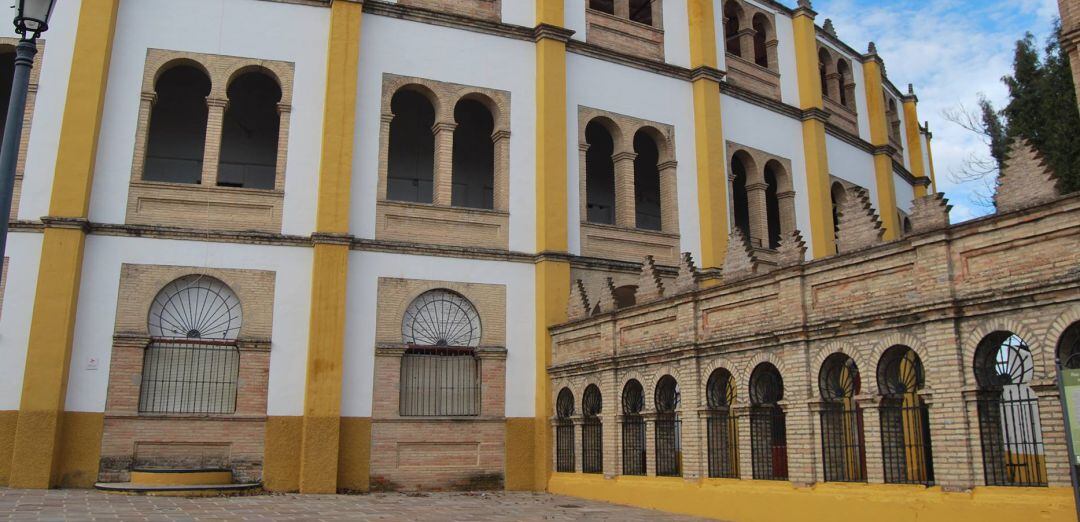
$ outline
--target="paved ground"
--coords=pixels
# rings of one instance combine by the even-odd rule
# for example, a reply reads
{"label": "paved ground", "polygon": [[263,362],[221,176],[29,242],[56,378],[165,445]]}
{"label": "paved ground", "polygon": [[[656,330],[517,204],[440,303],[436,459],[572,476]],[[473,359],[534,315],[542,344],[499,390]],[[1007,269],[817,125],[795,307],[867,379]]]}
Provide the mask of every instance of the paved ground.
{"label": "paved ground", "polygon": [[218,498],[187,498],[132,496],[110,494],[89,490],[13,490],[0,488],[0,520],[79,521],[90,520],[154,521],[223,520],[270,520],[293,521],[299,520],[430,521],[468,521],[472,522],[538,520],[613,520],[630,522],[696,520],[657,512],[552,495],[524,493],[475,493],[385,494],[325,496],[272,495]]}

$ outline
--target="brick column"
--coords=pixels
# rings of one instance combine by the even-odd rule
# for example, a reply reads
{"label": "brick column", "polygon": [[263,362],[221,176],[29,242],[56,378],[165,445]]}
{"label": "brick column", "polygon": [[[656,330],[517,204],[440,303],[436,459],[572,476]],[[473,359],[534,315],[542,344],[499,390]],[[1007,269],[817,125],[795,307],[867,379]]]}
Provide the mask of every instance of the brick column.
{"label": "brick column", "polygon": [[742,58],[752,62],[754,61],[754,50],[755,48],[753,39],[756,32],[752,28],[748,27],[739,31],[735,36],[739,40],[740,52],[739,56]]}
{"label": "brick column", "polygon": [[782,237],[786,237],[796,229],[795,191],[788,191],[777,194],[780,217],[780,229]]}
{"label": "brick column", "polygon": [[760,182],[755,182],[746,184],[750,222],[750,229],[751,247],[762,247],[768,248],[768,222],[766,196],[767,184]]}
{"label": "brick column", "polygon": [[612,477],[620,473],[621,461],[621,448],[619,442],[621,431],[619,423],[619,414],[621,410],[621,400],[618,383],[614,371],[609,370],[601,374],[603,379],[600,385],[603,395],[603,409],[601,415],[602,429],[603,471],[604,477]]}
{"label": "brick column", "polygon": [[774,71],[778,71],[778,40],[774,39],[766,42],[766,52],[768,59],[768,69]]}
{"label": "brick column", "polygon": [[388,112],[381,115],[380,120],[380,137],[379,150],[380,157],[379,161],[380,165],[380,173],[378,181],[377,196],[377,201],[384,201],[387,199],[388,187],[388,151],[390,126],[395,116]]}
{"label": "brick column", "polygon": [[750,405],[733,407],[732,413],[735,417],[737,433],[738,477],[741,479],[748,480],[753,478],[752,430],[752,426],[750,414]]}
{"label": "brick column", "polygon": [[615,186],[615,226],[627,228],[636,228],[636,210],[634,176],[634,161],[637,155],[631,152],[620,152],[613,155]]}
{"label": "brick column", "polygon": [[656,476],[655,428],[656,424],[655,419],[655,413],[646,413],[644,416],[645,430],[646,474],[648,476]]}
{"label": "brick column", "polygon": [[1058,387],[1052,379],[1045,382],[1036,383],[1031,386],[1038,399],[1039,417],[1043,442],[1048,485],[1065,487],[1071,486],[1070,459],[1067,447],[1065,425]]}
{"label": "brick column", "polygon": [[677,174],[676,172],[677,162],[673,161],[667,161],[658,165],[660,180],[661,220],[662,221],[661,230],[666,233],[676,234],[679,233],[679,227],[677,197]]}
{"label": "brick column", "polygon": [[625,19],[629,19],[630,13],[629,0],[614,0],[614,12],[615,16],[621,18]]}
{"label": "brick column", "polygon": [[839,103],[841,90],[843,87],[840,82],[840,76],[835,69],[836,67],[834,63],[828,68],[828,72],[826,76],[826,81],[828,85],[828,98],[829,98]]}
{"label": "brick column", "polygon": [[452,198],[453,154],[453,146],[454,134],[457,124],[450,122],[438,122],[433,125],[434,143],[433,203],[437,206],[450,206]]}
{"label": "brick column", "polygon": [[574,472],[581,473],[583,469],[583,441],[582,436],[584,432],[583,428],[584,418],[579,415],[571,419],[573,429],[571,438],[573,442],[574,456]]}
{"label": "brick column", "polygon": [[289,131],[289,125],[292,108],[290,104],[280,103],[277,106],[279,117],[279,127],[277,153],[275,164],[275,174],[274,189],[280,191],[284,191],[284,178],[286,167]]}
{"label": "brick column", "polygon": [[492,136],[494,152],[494,184],[493,209],[497,211],[509,212],[509,180],[510,174],[509,157],[510,131],[506,130],[499,130],[494,132]]}
{"label": "brick column", "polygon": [[865,447],[865,475],[868,483],[884,483],[885,478],[883,464],[880,421],[880,398],[875,395],[857,397],[856,401],[861,409],[863,417],[863,439]]}
{"label": "brick column", "polygon": [[205,187],[216,187],[217,183],[222,136],[222,131],[224,116],[229,104],[228,99],[207,98],[208,115],[204,147],[201,184]]}
{"label": "brick column", "polygon": [[154,92],[142,92],[140,99],[140,104],[138,116],[138,124],[136,129],[135,148],[132,165],[133,174],[132,181],[140,181],[145,171],[146,152],[147,152],[149,128],[151,123],[151,118],[153,107],[157,99],[157,94]]}
{"label": "brick column", "polygon": [[[962,490],[969,489],[977,485],[985,485],[985,473],[982,459],[981,432],[977,406],[977,392],[973,387],[953,396],[936,396],[940,405],[936,404],[930,408],[930,421],[934,447],[934,460],[935,482],[948,490]],[[961,411],[966,418],[962,420],[970,427],[962,443],[953,437],[938,437],[933,428],[947,425],[949,413],[956,413],[949,408],[957,400]],[[958,469],[955,463],[949,462],[948,457],[961,458],[967,469]],[[945,432],[944,436],[953,435]],[[942,470],[938,470],[943,466],[947,466]]]}
{"label": "brick column", "polygon": [[587,163],[587,152],[591,145],[585,142],[581,142],[578,147],[579,149],[579,199],[580,221],[587,222],[587,175],[585,166]]}
{"label": "brick column", "polygon": [[[684,406],[678,414],[681,421],[681,435],[680,444],[682,451],[682,477],[695,480],[707,476],[707,460],[704,456],[707,451],[706,433],[705,426],[706,419],[696,410]],[[688,386],[684,385],[682,389],[684,404],[688,405],[697,404],[697,399],[688,395],[693,391],[700,390],[700,386]]]}
{"label": "brick column", "polygon": [[789,479],[792,483],[803,485],[814,483],[824,479],[820,475],[819,466],[822,443],[821,436],[819,415],[822,404],[816,400],[798,402],[792,401],[789,408],[785,406],[788,461],[789,467]]}

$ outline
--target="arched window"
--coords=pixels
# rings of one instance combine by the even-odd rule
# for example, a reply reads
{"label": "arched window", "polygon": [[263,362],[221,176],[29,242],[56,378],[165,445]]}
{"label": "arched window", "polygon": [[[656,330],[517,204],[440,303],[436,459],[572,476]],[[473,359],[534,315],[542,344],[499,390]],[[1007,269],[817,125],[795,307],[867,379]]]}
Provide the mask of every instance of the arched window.
{"label": "arched window", "polygon": [[832,212],[834,227],[834,242],[839,253],[839,234],[840,212],[841,207],[845,204],[847,197],[847,192],[843,185],[839,182],[834,182],[831,187],[830,192],[832,207]]}
{"label": "arched window", "polygon": [[877,369],[878,385],[881,396],[880,418],[883,460],[886,483],[930,484],[934,481],[928,407],[919,394],[925,383],[923,368],[920,358],[910,347],[897,345],[890,348],[883,354]]}
{"label": "arched window", "polygon": [[147,326],[151,341],[144,353],[138,412],[145,413],[217,414],[235,413],[240,354],[236,342],[242,323],[241,302],[229,287],[217,279],[203,275],[188,275],[173,281],[160,290],[150,307]]}
{"label": "arched window", "polygon": [[557,396],[556,407],[556,472],[575,472],[574,449],[574,430],[572,418],[574,411],[574,396],[570,389],[563,387]]}
{"label": "arched window", "polygon": [[678,414],[678,408],[680,404],[680,393],[676,380],[669,375],[664,375],[657,383],[655,393],[655,400],[656,414],[655,428],[656,476],[681,476],[681,421]]}
{"label": "arched window", "polygon": [[402,340],[408,347],[401,360],[399,412],[403,416],[471,416],[480,414],[481,400],[480,374],[481,364],[474,350],[480,343],[482,336],[480,317],[474,306],[466,298],[452,291],[439,289],[425,292],[413,300],[405,311],[402,323]]}
{"label": "arched window", "polygon": [[741,57],[742,53],[740,38],[741,26],[742,9],[735,0],[730,0],[724,4],[724,28],[726,52]]}
{"label": "arched window", "polygon": [[974,362],[975,376],[979,390],[977,404],[985,480],[987,485],[1014,486],[1047,486],[1044,446],[1039,415],[1038,400],[1030,386],[1035,366],[1032,353],[1023,339],[1011,332],[997,331],[985,337],[977,347]]}
{"label": "arched window", "polygon": [[600,390],[595,384],[590,384],[584,391],[582,402],[582,413],[583,417],[582,432],[582,472],[587,473],[603,473],[603,447],[602,424],[599,416],[602,410],[602,398]]}
{"label": "arched window", "polygon": [[282,96],[281,88],[275,80],[260,70],[239,75],[228,87],[229,105],[223,120],[221,148],[217,184],[221,186],[267,189],[274,189],[276,177],[280,120],[277,106]]}
{"label": "arched window", "polygon": [[772,363],[759,363],[752,372],[749,385],[751,407],[750,416],[751,426],[752,468],[753,478],[759,480],[788,480],[788,475],[785,414],[779,403],[783,398],[783,381],[779,371]]}
{"label": "arched window", "polygon": [[464,99],[455,106],[455,119],[457,126],[454,132],[454,140],[452,160],[452,206],[488,209],[494,208],[494,143],[492,137],[494,129],[494,121],[491,111],[480,102],[472,99]]}
{"label": "arched window", "polygon": [[731,413],[731,408],[735,398],[734,380],[728,370],[720,368],[713,371],[706,384],[706,395],[708,411],[707,427],[708,474],[713,478],[738,478],[738,432],[735,418]]}
{"label": "arched window", "polygon": [[826,49],[823,48],[819,50],[819,72],[822,95],[827,98],[832,97],[828,78],[832,68],[832,59],[829,53]]}
{"label": "arched window", "polygon": [[897,103],[895,99],[891,97],[888,97],[886,116],[889,126],[888,130],[890,139],[899,144],[901,141],[901,121]]}
{"label": "arched window", "polygon": [[1056,354],[1061,367],[1067,369],[1080,369],[1080,322],[1072,324],[1062,335],[1058,342]]}
{"label": "arched window", "polygon": [[732,185],[732,196],[734,225],[741,230],[745,237],[750,238],[751,232],[749,202],[747,190],[747,183],[748,169],[753,168],[753,163],[745,152],[739,151],[731,159]]}
{"label": "arched window", "polygon": [[766,211],[768,238],[767,239],[769,248],[774,249],[779,247],[782,232],[781,219],[781,208],[778,195],[779,191],[780,176],[778,176],[778,162],[771,161],[765,165],[764,176],[766,187]]}
{"label": "arched window", "polygon": [[419,92],[409,89],[404,89],[397,92],[391,100],[391,110],[393,114],[389,132],[387,179],[387,199],[397,201],[433,203],[434,152],[434,134],[432,129],[435,118],[435,110],[430,100]]}
{"label": "arched window", "polygon": [[586,218],[588,222],[612,225],[615,223],[615,180],[614,163],[612,157],[614,153],[614,141],[608,129],[594,120],[586,126],[586,141],[589,145],[586,155]]}
{"label": "arched window", "polygon": [[644,407],[644,391],[640,382],[635,379],[631,379],[624,386],[622,393],[622,412],[623,416],[622,425],[622,475],[646,475],[646,440],[645,423],[642,414]]}
{"label": "arched window", "polygon": [[613,15],[615,14],[615,9],[614,4],[615,0],[589,0],[589,8],[595,10],[608,14]]}
{"label": "arched window", "polygon": [[819,388],[824,404],[820,413],[824,477],[826,482],[861,482],[866,480],[865,467],[865,450],[862,413],[854,398],[860,393],[861,380],[858,369],[853,359],[842,353],[834,353],[827,358],[823,364],[819,376]]}
{"label": "arched window", "polygon": [[765,15],[758,13],[753,17],[752,24],[754,32],[754,59],[756,64],[765,68],[769,68],[770,64],[768,50],[768,43],[772,37],[772,30],[771,25]]}
{"label": "arched window", "polygon": [[657,0],[629,0],[629,10],[630,20],[647,25],[653,25],[652,5]]}
{"label": "arched window", "polygon": [[848,85],[851,79],[850,66],[846,60],[842,59],[837,59],[837,74],[839,89],[838,96],[841,105],[849,108],[853,108],[853,100],[850,99],[850,94],[848,91]]}
{"label": "arched window", "polygon": [[662,230],[660,174],[658,168],[659,156],[659,150],[655,141],[650,135],[643,131],[635,133],[633,143],[636,156],[634,162],[635,207],[636,219],[636,228],[657,231]]}
{"label": "arched window", "polygon": [[151,111],[143,179],[149,181],[197,184],[201,183],[208,114],[206,99],[211,89],[210,79],[202,70],[190,65],[178,65],[162,73],[155,83],[156,100]]}

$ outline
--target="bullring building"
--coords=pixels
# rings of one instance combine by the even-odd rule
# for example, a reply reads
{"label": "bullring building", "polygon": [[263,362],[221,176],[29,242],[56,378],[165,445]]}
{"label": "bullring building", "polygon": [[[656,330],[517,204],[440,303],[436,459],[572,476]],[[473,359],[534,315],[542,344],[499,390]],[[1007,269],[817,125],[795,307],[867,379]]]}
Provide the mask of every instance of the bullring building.
{"label": "bullring building", "polygon": [[[617,501],[619,487],[731,488],[782,500],[837,481],[864,482],[866,496],[885,484],[877,412],[857,421],[866,439],[825,435],[855,425],[841,405],[835,426],[815,417],[831,405],[809,407],[823,363],[839,403],[865,402],[874,367],[854,368],[862,357],[812,359],[821,335],[839,342],[865,296],[913,283],[914,250],[893,263],[867,253],[863,239],[911,248],[936,199],[930,133],[918,120],[916,94],[902,79],[890,78],[873,44],[848,42],[805,0],[794,5],[768,0],[70,0],[58,4],[34,71],[0,297],[0,483],[15,487],[79,487],[134,483],[149,471],[204,470],[273,491],[328,492],[434,489],[549,489],[549,482]],[[980,473],[952,473],[949,462],[978,456],[903,459],[917,447],[903,432],[926,424],[915,401],[897,416],[903,481],[962,490],[987,485]],[[1061,469],[1039,450],[1008,454],[1006,474],[1034,505],[1058,502]],[[756,400],[787,410],[787,433],[773,425],[770,446],[750,446],[751,416],[739,417],[754,363],[771,362]],[[753,345],[728,345],[741,365],[706,383],[706,332],[742,336],[748,323],[763,325]],[[831,334],[808,327],[817,312],[801,310],[802,323],[758,321],[756,314],[797,313],[794,302],[850,304],[832,316]],[[820,284],[798,299],[784,285],[828,270],[874,269],[866,277]],[[914,372],[948,358],[914,345],[888,355],[897,371]],[[0,84],[10,84],[15,37],[9,28],[0,42]],[[929,416],[951,408],[953,384],[937,382]],[[688,347],[668,376],[654,378],[645,367]],[[731,424],[707,422],[705,408],[733,401]],[[650,347],[630,358],[604,355],[611,345]],[[753,290],[734,298],[735,274],[748,271]],[[767,357],[802,342],[804,371],[794,355]],[[1010,448],[1019,427],[993,432]],[[968,431],[944,431],[943,442],[968,436]],[[801,276],[785,279],[796,254]],[[928,461],[946,479],[927,479]],[[964,509],[975,500],[944,499]],[[676,410],[678,428],[663,416]],[[615,326],[637,316],[632,329]]]}

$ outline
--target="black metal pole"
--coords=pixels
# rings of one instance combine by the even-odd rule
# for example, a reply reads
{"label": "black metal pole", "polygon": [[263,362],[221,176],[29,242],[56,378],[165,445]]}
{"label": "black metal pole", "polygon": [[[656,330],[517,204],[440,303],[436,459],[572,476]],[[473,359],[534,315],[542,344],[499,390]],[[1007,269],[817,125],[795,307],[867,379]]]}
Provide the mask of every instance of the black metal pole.
{"label": "black metal pole", "polygon": [[23,123],[29,86],[30,74],[37,51],[36,41],[24,39],[17,44],[13,82],[4,130],[3,142],[0,148],[0,272],[2,272],[4,261],[17,164],[23,128]]}
{"label": "black metal pole", "polygon": [[1078,477],[1077,464],[1077,459],[1073,442],[1072,433],[1072,428],[1065,387],[1061,362],[1059,358],[1055,356],[1056,378],[1058,386],[1060,404],[1062,408],[1069,462],[1070,475],[1074,494],[1074,503],[1077,514],[1078,521],[1080,521],[1080,477]]}

